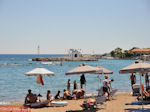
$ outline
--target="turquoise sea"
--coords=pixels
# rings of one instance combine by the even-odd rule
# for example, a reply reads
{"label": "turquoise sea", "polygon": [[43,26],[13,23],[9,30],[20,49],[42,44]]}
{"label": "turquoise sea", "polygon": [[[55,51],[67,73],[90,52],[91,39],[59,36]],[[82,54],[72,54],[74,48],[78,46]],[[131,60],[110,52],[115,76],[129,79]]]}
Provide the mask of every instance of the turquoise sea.
{"label": "turquoise sea", "polygon": [[[119,70],[124,67],[134,63],[135,60],[119,60],[105,59],[101,59],[98,61],[72,62],[68,62],[64,61],[62,65],[62,66],[58,63],[54,62],[50,65],[41,64],[41,62],[37,61],[31,61],[32,58],[37,57],[37,55],[8,55],[1,54],[0,57],[0,102],[21,101],[23,101],[28,89],[31,89],[34,93],[38,94],[40,89],[40,93],[44,96],[42,97],[45,98],[47,90],[51,90],[53,96],[54,95],[55,95],[58,90],[60,90],[62,94],[63,89],[66,89],[66,84],[68,79],[71,79],[71,84],[75,79],[78,83],[78,87],[80,86],[79,83],[80,75],[65,76],[65,72],[66,72],[78,66],[83,63],[85,63],[92,66],[96,66],[100,65],[104,67],[113,71],[114,73],[109,75],[109,79],[113,78],[114,82],[112,83],[112,87],[117,89],[122,92],[127,91],[131,91],[131,87],[129,78],[130,74],[119,74]],[[46,85],[42,86],[36,84],[36,77],[34,76],[25,76],[24,74],[29,71],[37,67],[43,67],[48,69],[56,74],[55,76],[44,76],[43,79],[45,84]],[[96,89],[98,88],[98,79],[96,74],[86,74],[85,77],[86,77],[87,85],[87,93],[97,93]],[[63,56],[65,55],[41,55],[39,56],[44,57]],[[102,81],[104,79],[104,75],[100,75]],[[139,77],[137,74],[137,83],[139,83]]]}

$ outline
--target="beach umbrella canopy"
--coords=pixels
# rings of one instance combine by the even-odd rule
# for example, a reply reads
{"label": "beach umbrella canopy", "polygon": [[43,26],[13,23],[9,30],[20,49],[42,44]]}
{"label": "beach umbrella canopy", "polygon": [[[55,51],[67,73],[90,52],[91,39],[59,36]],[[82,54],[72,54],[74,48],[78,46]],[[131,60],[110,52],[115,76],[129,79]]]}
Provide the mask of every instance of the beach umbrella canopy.
{"label": "beach umbrella canopy", "polygon": [[113,74],[113,72],[101,66],[97,66],[97,68],[99,68],[101,70],[94,73],[98,74]]}
{"label": "beach umbrella canopy", "polygon": [[44,68],[36,68],[30,71],[25,74],[27,76],[36,76],[41,75],[41,76],[45,75],[50,76],[54,76],[55,75],[54,72],[52,72]]}
{"label": "beach umbrella canopy", "polygon": [[[49,76],[54,76],[55,75],[54,72],[52,72],[45,68],[36,68],[24,74],[27,76],[37,76],[37,82],[36,80],[37,84],[40,84],[44,86],[43,78],[42,78],[44,75]],[[39,97],[40,95],[40,88],[39,90]]]}
{"label": "beach umbrella canopy", "polygon": [[102,72],[99,68],[90,66],[88,65],[83,64],[81,65],[80,66],[73,69],[67,72],[66,71],[66,75],[70,75],[79,74],[89,73]]}
{"label": "beach umbrella canopy", "polygon": [[[70,75],[81,74],[89,73],[102,72],[99,68],[90,66],[86,64],[84,64],[80,65],[80,66],[73,69],[67,72],[66,71],[66,75]],[[86,83],[85,85],[85,96],[86,94]]]}
{"label": "beach umbrella canopy", "polygon": [[135,63],[128,66],[120,70],[119,73],[132,73],[136,72],[141,73],[146,73],[150,72],[150,64],[148,63],[142,62],[138,62],[140,63]]}
{"label": "beach umbrella canopy", "polygon": [[[139,73],[140,77],[140,84],[142,90],[142,81],[141,77],[143,73],[147,73],[150,72],[150,64],[149,63],[145,63],[145,62],[140,61],[138,62],[137,62],[126,67],[120,70],[119,73]],[[141,92],[142,100],[143,102],[143,92]],[[142,103],[142,107],[143,109],[143,105]]]}

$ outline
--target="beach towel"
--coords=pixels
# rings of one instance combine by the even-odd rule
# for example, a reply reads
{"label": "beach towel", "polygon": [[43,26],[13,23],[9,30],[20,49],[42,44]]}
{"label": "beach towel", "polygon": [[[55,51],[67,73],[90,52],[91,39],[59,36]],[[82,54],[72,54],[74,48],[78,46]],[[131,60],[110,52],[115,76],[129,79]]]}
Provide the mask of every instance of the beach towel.
{"label": "beach towel", "polygon": [[36,80],[37,84],[40,84],[44,86],[43,78],[40,74],[37,78],[37,82]]}

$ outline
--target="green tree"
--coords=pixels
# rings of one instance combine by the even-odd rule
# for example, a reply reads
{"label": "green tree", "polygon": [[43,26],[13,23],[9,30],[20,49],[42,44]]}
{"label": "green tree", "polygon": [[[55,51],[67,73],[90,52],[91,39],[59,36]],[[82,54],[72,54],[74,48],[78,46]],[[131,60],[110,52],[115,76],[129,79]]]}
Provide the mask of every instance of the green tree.
{"label": "green tree", "polygon": [[110,52],[110,55],[113,57],[115,57],[115,51],[114,50]]}
{"label": "green tree", "polygon": [[123,56],[122,57],[123,52],[122,54],[122,49],[118,47],[118,49],[117,47],[114,51],[115,53],[115,57],[122,58]]}

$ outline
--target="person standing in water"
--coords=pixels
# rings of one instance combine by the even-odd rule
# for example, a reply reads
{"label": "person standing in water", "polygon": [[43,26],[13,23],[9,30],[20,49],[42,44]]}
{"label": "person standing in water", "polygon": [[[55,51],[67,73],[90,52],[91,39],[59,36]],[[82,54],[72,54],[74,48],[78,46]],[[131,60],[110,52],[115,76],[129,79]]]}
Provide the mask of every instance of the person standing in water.
{"label": "person standing in water", "polygon": [[145,78],[146,88],[150,87],[149,86],[149,77],[148,73],[146,73]]}
{"label": "person standing in water", "polygon": [[67,90],[70,91],[70,85],[71,87],[70,80],[71,79],[68,79],[67,86]]}
{"label": "person standing in water", "polygon": [[130,77],[131,82],[131,86],[133,90],[133,84],[137,83],[136,82],[136,77],[134,73],[132,73]]}
{"label": "person standing in water", "polygon": [[80,78],[80,85],[82,89],[83,87],[83,85],[86,84],[86,80],[84,74],[82,74]]}
{"label": "person standing in water", "polygon": [[77,84],[75,79],[74,81],[74,85],[73,83],[74,87],[74,90],[77,89]]}

